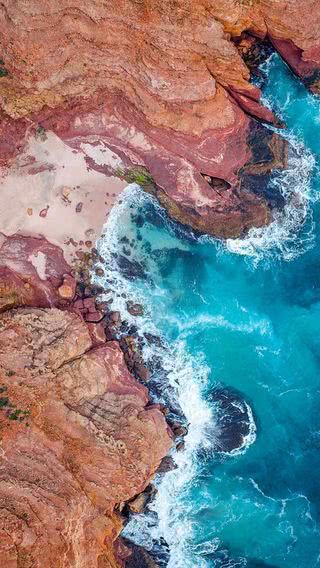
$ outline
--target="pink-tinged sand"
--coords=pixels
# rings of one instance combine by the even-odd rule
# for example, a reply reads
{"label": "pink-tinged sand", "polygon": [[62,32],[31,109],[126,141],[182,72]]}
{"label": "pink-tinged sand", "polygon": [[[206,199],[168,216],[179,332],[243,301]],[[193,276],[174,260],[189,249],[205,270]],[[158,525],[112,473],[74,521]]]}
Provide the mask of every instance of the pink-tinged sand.
{"label": "pink-tinged sand", "polygon": [[70,263],[75,257],[75,251],[88,250],[96,241],[111,209],[125,186],[126,182],[114,177],[110,177],[90,167],[89,163],[92,159],[96,164],[121,168],[121,160],[109,150],[101,146],[86,144],[76,150],[71,148],[52,132],[46,132],[45,135],[31,137],[22,154],[16,157],[10,168],[1,168],[0,173],[0,194],[1,198],[0,217],[0,231],[8,236],[16,234],[37,236],[42,235],[50,242],[62,247],[66,260]]}

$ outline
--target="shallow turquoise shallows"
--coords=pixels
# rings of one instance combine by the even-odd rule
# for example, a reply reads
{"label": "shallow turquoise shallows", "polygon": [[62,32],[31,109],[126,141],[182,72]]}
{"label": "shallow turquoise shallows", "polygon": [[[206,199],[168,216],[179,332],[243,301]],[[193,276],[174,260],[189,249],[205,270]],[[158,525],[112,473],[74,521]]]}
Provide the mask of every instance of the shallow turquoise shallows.
{"label": "shallow turquoise shallows", "polygon": [[[290,171],[272,183],[281,183],[289,205],[269,229],[251,232],[245,240],[229,241],[224,245],[207,238],[196,238],[174,227],[152,200],[135,188],[126,192],[117,212],[117,248],[130,260],[142,263],[145,276],[123,285],[126,293],[143,301],[148,312],[139,325],[155,329],[167,339],[171,350],[171,361],[164,363],[178,387],[178,397],[190,423],[190,438],[186,445],[186,455],[178,454],[179,469],[167,475],[159,487],[159,495],[153,507],[159,515],[159,526],[155,527],[145,516],[129,525],[127,532],[145,543],[162,535],[171,547],[170,568],[243,567],[311,568],[320,565],[320,243],[318,192],[320,188],[318,165],[320,158],[320,101],[308,93],[277,56],[273,55],[265,66],[268,77],[263,89],[265,99],[287,124],[286,134],[291,141]],[[214,440],[220,436],[215,424],[215,408],[208,395],[217,384],[235,388],[252,410],[255,424],[243,450],[230,455],[214,452]],[[100,247],[111,246],[106,226],[107,237]]]}

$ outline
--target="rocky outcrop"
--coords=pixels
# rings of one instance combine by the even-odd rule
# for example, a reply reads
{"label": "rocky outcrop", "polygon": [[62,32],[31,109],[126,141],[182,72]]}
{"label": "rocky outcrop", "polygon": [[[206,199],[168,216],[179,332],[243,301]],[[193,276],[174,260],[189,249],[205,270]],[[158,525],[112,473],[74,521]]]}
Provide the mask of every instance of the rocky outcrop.
{"label": "rocky outcrop", "polygon": [[[313,92],[319,93],[320,46],[320,12],[317,0],[260,0],[256,3],[249,0],[138,0],[59,0],[3,0],[0,6],[0,196],[0,380],[0,565],[9,568],[43,568],[43,557],[48,568],[118,568],[156,565],[148,553],[117,538],[123,525],[120,511],[128,500],[135,511],[143,505],[152,476],[161,462],[162,472],[175,466],[169,459],[163,460],[173,440],[160,407],[151,405],[144,384],[150,378],[134,336],[119,337],[121,317],[98,308],[88,289],[88,270],[94,265],[94,244],[107,214],[128,181],[135,181],[156,197],[171,217],[199,231],[225,238],[243,235],[250,227],[268,224],[274,208],[284,204],[267,190],[271,172],[286,167],[287,144],[267,126],[280,124],[275,116],[260,103],[260,91],[250,83],[250,65],[243,62],[245,51],[254,41],[269,41]],[[182,425],[171,424],[178,438],[184,434]]]}
{"label": "rocky outcrop", "polygon": [[114,557],[112,544],[119,532],[122,522],[115,510],[116,505],[131,498],[145,488],[172,442],[163,416],[159,410],[149,405],[147,389],[136,382],[127,369],[118,343],[112,342],[93,348],[90,334],[82,318],[76,314],[56,309],[21,308],[3,313],[0,320],[0,421],[1,425],[0,518],[1,545],[0,550],[0,564],[5,567],[42,568],[44,555],[48,567],[60,568],[118,566]]}
{"label": "rocky outcrop", "polygon": [[[106,175],[126,173],[132,167],[143,167],[150,172],[156,187],[154,192],[172,217],[199,230],[221,237],[240,236],[253,225],[260,226],[270,222],[270,206],[262,191],[253,192],[243,176],[243,168],[252,161],[254,141],[250,143],[254,122],[277,123],[272,113],[261,105],[259,89],[249,83],[250,74],[235,44],[245,31],[261,38],[268,36],[296,72],[316,91],[319,66],[319,10],[316,0],[308,0],[307,8],[297,1],[241,2],[234,0],[159,2],[152,0],[134,2],[130,0],[85,2],[81,0],[61,0],[58,7],[49,1],[31,2],[4,0],[1,6],[0,28],[3,71],[0,81],[0,104],[6,116],[4,129],[11,134],[2,141],[6,162],[18,152],[27,126],[29,136],[41,135],[47,129],[53,132],[76,152],[86,156],[88,168]],[[264,161],[266,169],[276,162],[278,167],[285,167],[286,157],[284,151],[280,160],[272,155]],[[268,177],[259,180],[263,190]],[[313,13],[312,22],[304,16]],[[277,135],[273,134],[276,146]]]}
{"label": "rocky outcrop", "polygon": [[[17,236],[10,238],[1,237],[0,304],[0,424],[1,447],[0,468],[0,565],[9,568],[42,568],[44,556],[48,567],[61,568],[122,568],[127,564],[118,554],[117,538],[124,522],[119,512],[126,501],[139,502],[137,496],[147,488],[156,470],[172,444],[172,435],[159,407],[150,404],[148,390],[130,374],[118,341],[107,341],[103,325],[95,322],[105,316],[98,310],[87,286],[76,284],[64,259],[62,250],[42,238]],[[86,291],[83,299],[78,296],[82,288]]]}
{"label": "rocky outcrop", "polygon": [[70,273],[70,267],[65,261],[62,250],[40,237],[25,237],[17,235],[8,238],[0,233],[0,312],[13,307],[22,306],[33,306],[42,307],[63,305],[68,301],[72,300],[75,294],[75,282]]}
{"label": "rocky outcrop", "polygon": [[140,546],[134,544],[126,539],[122,539],[118,541],[117,549],[118,555],[125,563],[126,568],[160,568],[159,564],[153,559],[149,553]]}

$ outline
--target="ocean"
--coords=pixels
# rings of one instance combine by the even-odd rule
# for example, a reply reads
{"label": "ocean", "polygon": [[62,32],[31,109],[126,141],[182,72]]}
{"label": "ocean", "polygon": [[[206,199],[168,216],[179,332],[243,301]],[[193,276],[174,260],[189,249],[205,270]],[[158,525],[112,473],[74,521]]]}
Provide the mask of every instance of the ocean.
{"label": "ocean", "polygon": [[[287,204],[268,228],[251,230],[246,238],[220,242],[205,236],[199,237],[170,221],[155,200],[136,185],[128,186],[110,215],[98,246],[107,266],[106,277],[96,279],[107,289],[105,298],[113,298],[113,309],[119,309],[130,325],[137,326],[144,343],[144,355],[153,367],[152,380],[154,398],[182,409],[189,427],[184,451],[172,451],[178,468],[156,479],[158,493],[147,514],[133,516],[123,534],[154,552],[161,550],[161,562],[171,568],[312,568],[320,565],[320,336],[320,236],[319,221],[320,100],[308,93],[277,55],[273,54],[264,67],[267,77],[263,87],[263,99],[287,124],[284,134],[290,142],[289,169],[271,181],[285,196]],[[134,317],[126,312],[127,299],[143,303],[144,316]],[[145,340],[145,333],[162,337],[160,342],[151,343]]]}

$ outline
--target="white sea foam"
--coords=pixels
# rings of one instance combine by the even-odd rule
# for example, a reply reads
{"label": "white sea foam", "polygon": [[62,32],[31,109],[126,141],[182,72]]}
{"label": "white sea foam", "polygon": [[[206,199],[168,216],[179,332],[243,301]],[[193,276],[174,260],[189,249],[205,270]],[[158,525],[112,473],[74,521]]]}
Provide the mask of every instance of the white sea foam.
{"label": "white sea foam", "polygon": [[250,446],[254,443],[256,439],[257,431],[256,425],[251,407],[250,407],[246,401],[242,401],[244,402],[240,403],[245,405],[246,410],[249,420],[249,427],[248,432],[243,438],[241,446],[230,451],[229,455],[233,456],[242,454],[246,452],[249,446]]}
{"label": "white sea foam", "polygon": [[[194,505],[188,494],[197,478],[200,466],[197,460],[197,449],[212,451],[214,444],[213,436],[219,432],[215,428],[212,407],[207,403],[203,394],[206,386],[209,371],[201,355],[193,357],[187,352],[185,341],[194,328],[202,325],[223,327],[245,333],[257,332],[262,335],[270,333],[269,322],[249,318],[247,324],[233,324],[221,316],[209,316],[202,316],[191,323],[178,321],[172,322],[179,331],[179,339],[169,345],[164,339],[164,346],[145,344],[144,349],[144,358],[151,361],[154,357],[160,358],[163,369],[189,425],[189,430],[185,440],[185,449],[181,452],[173,452],[174,459],[178,467],[164,476],[157,476],[158,493],[150,507],[151,513],[134,516],[125,529],[124,535],[151,550],[161,537],[168,543],[170,550],[168,568],[205,568],[209,565],[201,552],[203,547],[196,547],[193,542],[195,528],[194,521]],[[111,291],[106,294],[106,299],[111,296],[113,300],[112,308],[120,311],[124,319],[133,324],[137,324],[137,319],[128,313],[126,306],[128,299],[144,304],[144,316],[139,318],[139,332],[142,337],[145,332],[161,336],[152,316],[152,308],[155,292],[154,285],[147,280],[132,282],[124,277],[117,263],[117,256],[121,250],[124,226],[126,239],[132,242],[136,240],[136,228],[130,218],[131,214],[151,200],[165,222],[165,213],[153,198],[147,195],[135,184],[127,187],[120,197],[118,205],[113,208],[104,227],[103,236],[98,245],[99,251],[106,261],[106,277],[96,277],[97,282]],[[249,419],[249,430],[240,447],[229,453],[230,457],[243,453],[256,440],[256,427],[251,409],[244,401]],[[206,550],[215,550],[219,545],[219,539],[206,543]],[[144,263],[143,248],[135,251],[135,260]],[[179,246],[178,241],[170,242],[165,239],[160,245]],[[159,299],[164,291],[157,288],[156,292]],[[148,267],[152,269],[152,259],[148,255]],[[170,325],[170,317],[168,313],[168,325]]]}
{"label": "white sea foam", "polygon": [[192,318],[192,321],[189,320],[185,321],[177,321],[173,320],[183,337],[184,336],[193,330],[196,332],[200,330],[204,327],[207,329],[214,328],[224,328],[233,331],[249,334],[254,333],[258,333],[261,335],[270,335],[272,331],[272,327],[270,321],[260,318],[256,320],[252,317],[248,318],[248,323],[233,323],[221,315],[202,314]]}
{"label": "white sea foam", "polygon": [[[181,452],[173,451],[174,459],[178,467],[164,476],[159,475],[156,481],[158,485],[158,493],[151,507],[151,513],[135,516],[126,527],[123,534],[150,550],[155,542],[163,537],[170,547],[170,556],[168,568],[205,568],[207,564],[191,546],[194,527],[191,521],[193,506],[184,496],[191,486],[197,474],[198,465],[195,459],[196,449],[212,447],[212,440],[207,439],[208,425],[213,423],[214,419],[212,412],[203,395],[209,371],[201,356],[193,357],[187,352],[184,340],[177,340],[169,345],[164,341],[164,346],[145,344],[143,356],[147,360],[160,355],[162,367],[171,386],[176,394],[177,399],[189,426],[185,441],[185,449]],[[152,297],[154,292],[145,280],[140,288],[136,281],[132,283],[122,275],[117,264],[116,256],[120,248],[121,228],[126,227],[126,236],[129,240],[135,237],[129,233],[131,224],[129,217],[132,211],[132,204],[136,208],[150,198],[135,185],[130,185],[122,194],[118,204],[111,212],[103,232],[103,236],[98,244],[99,251],[105,259],[107,268],[106,277],[96,277],[96,282],[112,291],[108,294],[113,298],[113,308],[119,310],[124,318],[130,323],[137,323],[136,319],[127,312],[126,305],[128,299],[144,304],[145,313],[143,318],[139,318],[139,332],[142,337],[145,332],[160,335],[152,319]],[[215,430],[211,427],[211,438]],[[154,513],[158,517],[155,523]]]}
{"label": "white sea foam", "polygon": [[312,246],[314,238],[314,226],[312,215],[311,204],[319,197],[311,189],[311,174],[315,166],[314,156],[291,134],[281,133],[287,137],[290,145],[288,164],[288,168],[276,176],[270,181],[285,199],[285,205],[283,209],[274,212],[271,224],[262,228],[252,228],[244,238],[226,240],[225,246],[228,251],[249,257],[254,264],[276,257],[289,261],[302,254]]}

